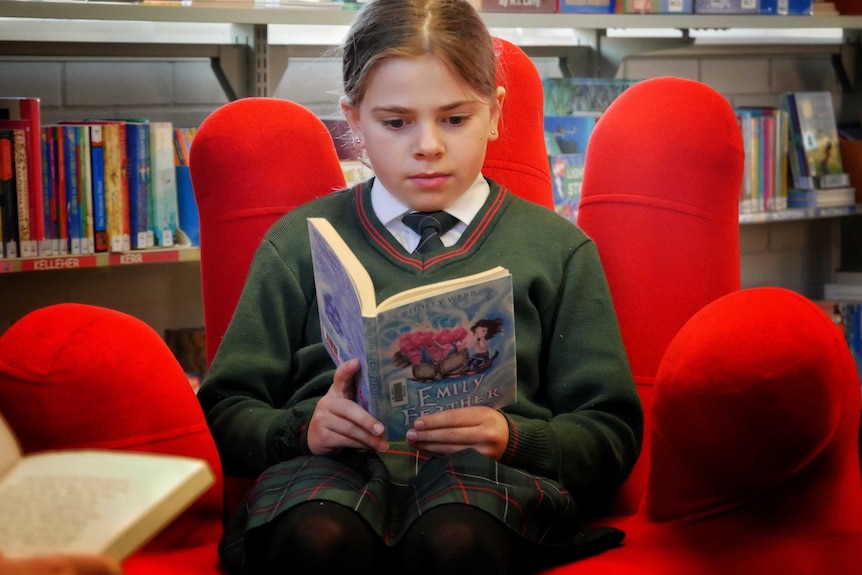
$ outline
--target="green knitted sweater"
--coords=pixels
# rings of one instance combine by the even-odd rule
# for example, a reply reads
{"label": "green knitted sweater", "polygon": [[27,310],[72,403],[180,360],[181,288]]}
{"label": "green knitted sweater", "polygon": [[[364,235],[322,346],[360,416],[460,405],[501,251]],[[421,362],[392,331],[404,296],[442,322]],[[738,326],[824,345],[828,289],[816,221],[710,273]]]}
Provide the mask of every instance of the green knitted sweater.
{"label": "green knitted sweater", "polygon": [[465,231],[458,243],[425,263],[405,250],[380,223],[370,206],[370,181],[355,188],[333,193],[290,211],[270,229],[256,252],[238,307],[198,394],[221,455],[226,473],[254,477],[276,462],[308,454],[304,434],[317,401],[331,384],[334,367],[321,341],[306,218],[315,216],[329,219],[370,273],[379,301],[406,288],[469,274],[500,265],[512,272],[517,340],[518,401],[502,410],[510,421],[510,441],[501,462],[561,482],[579,501],[605,498],[629,474],[641,447],[643,418],[597,248],[581,230],[549,210],[515,196],[493,183],[484,208]]}

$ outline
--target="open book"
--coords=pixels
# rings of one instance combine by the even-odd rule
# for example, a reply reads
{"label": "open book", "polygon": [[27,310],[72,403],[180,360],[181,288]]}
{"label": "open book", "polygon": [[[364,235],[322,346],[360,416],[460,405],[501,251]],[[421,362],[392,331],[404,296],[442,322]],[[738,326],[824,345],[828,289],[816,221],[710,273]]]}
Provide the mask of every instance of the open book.
{"label": "open book", "polygon": [[139,548],[200,496],[214,481],[213,473],[206,461],[179,456],[104,450],[59,450],[23,455],[16,438],[5,420],[0,416],[0,549],[5,557],[16,558],[56,553],[101,554],[120,561]]}
{"label": "open book", "polygon": [[407,290],[377,303],[371,277],[328,220],[310,217],[308,222],[323,342],[336,364],[356,357],[361,363],[356,389],[356,401],[386,425],[388,439],[401,439],[418,416],[453,408],[480,405],[498,408],[516,400],[516,361],[512,279],[508,271],[500,266],[480,273]]}

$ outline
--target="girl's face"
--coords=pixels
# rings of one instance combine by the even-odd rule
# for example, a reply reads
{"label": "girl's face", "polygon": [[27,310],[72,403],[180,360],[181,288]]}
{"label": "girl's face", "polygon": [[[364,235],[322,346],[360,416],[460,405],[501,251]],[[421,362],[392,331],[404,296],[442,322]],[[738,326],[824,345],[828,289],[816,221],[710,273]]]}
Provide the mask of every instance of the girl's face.
{"label": "girl's face", "polygon": [[413,210],[428,211],[444,209],[465,192],[481,171],[488,141],[496,139],[496,130],[505,90],[498,86],[496,102],[482,103],[471,90],[438,59],[431,55],[417,58],[390,58],[379,63],[369,76],[366,92],[358,106],[341,105],[354,134],[362,140],[356,145],[365,150],[375,174],[390,193]]}

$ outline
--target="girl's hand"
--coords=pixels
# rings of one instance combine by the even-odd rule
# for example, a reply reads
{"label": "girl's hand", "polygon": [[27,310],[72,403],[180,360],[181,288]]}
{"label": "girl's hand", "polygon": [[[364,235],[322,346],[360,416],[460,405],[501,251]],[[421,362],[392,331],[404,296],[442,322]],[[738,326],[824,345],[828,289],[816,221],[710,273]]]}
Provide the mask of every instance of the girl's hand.
{"label": "girl's hand", "polygon": [[106,557],[91,555],[59,555],[22,559],[6,559],[0,556],[0,575],[122,575],[122,570],[119,564],[113,560]]}
{"label": "girl's hand", "polygon": [[476,406],[448,410],[421,416],[414,421],[413,428],[407,431],[406,440],[414,448],[440,454],[449,454],[468,448],[472,448],[481,453],[496,460],[501,458],[508,443],[509,435],[508,423],[504,415],[493,408],[482,406]]}
{"label": "girl's hand", "polygon": [[355,393],[353,377],[360,368],[359,360],[353,359],[345,362],[336,369],[333,382],[328,391],[318,402],[309,424],[307,439],[309,449],[314,455],[335,454],[344,448],[368,449],[382,452],[388,450],[389,444],[383,436],[384,426],[354,401]]}

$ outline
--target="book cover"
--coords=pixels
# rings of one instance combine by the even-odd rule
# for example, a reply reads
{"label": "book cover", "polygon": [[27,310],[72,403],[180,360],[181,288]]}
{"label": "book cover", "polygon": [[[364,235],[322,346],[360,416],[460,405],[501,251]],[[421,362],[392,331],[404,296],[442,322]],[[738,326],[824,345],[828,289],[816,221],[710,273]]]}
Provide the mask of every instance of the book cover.
{"label": "book cover", "polygon": [[51,208],[52,186],[55,179],[55,166],[52,160],[52,146],[50,129],[42,127],[40,132],[42,175],[42,193],[41,216],[44,233],[44,238],[40,244],[38,249],[40,256],[49,257],[55,255],[54,245],[55,241],[55,232],[52,226]]}
{"label": "book cover", "polygon": [[585,154],[558,154],[549,157],[551,170],[553,191],[553,199],[556,212],[576,224],[578,206],[581,196],[585,158]]}
{"label": "book cover", "polygon": [[7,558],[21,558],[49,554],[100,554],[120,561],[142,546],[192,503],[214,483],[214,474],[205,461],[181,456],[106,450],[74,449],[23,454],[15,436],[4,419],[0,416],[0,508],[0,547]]}
{"label": "book cover", "polygon": [[150,164],[152,187],[152,194],[154,209],[154,227],[156,239],[156,245],[163,247],[175,245],[178,225],[178,205],[177,186],[175,165],[174,130],[171,122],[151,122],[150,127]]}
{"label": "book cover", "polygon": [[544,106],[544,116],[564,116],[582,112],[603,113],[613,101],[617,97],[626,89],[635,84],[637,80],[591,78],[543,78]]}
{"label": "book cover", "polygon": [[694,12],[702,14],[755,14],[760,12],[760,0],[695,0]]}
{"label": "book cover", "polygon": [[93,209],[93,229],[94,251],[99,253],[108,251],[107,214],[106,208],[104,150],[103,131],[103,125],[90,125],[90,154],[92,185]]}
{"label": "book cover", "polygon": [[811,189],[798,189],[792,188],[787,191],[787,203],[789,208],[820,208],[850,206],[855,205],[855,200],[856,190],[852,187],[845,187],[841,188]]}
{"label": "book cover", "polygon": [[543,121],[546,147],[548,155],[573,154],[582,154],[586,152],[588,142],[596,121],[596,114],[589,112],[577,112],[571,115],[559,116],[545,115]]}
{"label": "book cover", "polygon": [[152,246],[149,239],[150,230],[148,214],[148,205],[151,187],[149,127],[147,123],[141,122],[125,122],[128,165],[128,197],[131,249],[143,249]]}
{"label": "book cover", "polygon": [[125,125],[118,122],[104,122],[102,127],[105,175],[105,197],[108,241],[109,252],[123,252],[130,250],[129,221],[129,204],[127,170],[127,159],[125,143]]}
{"label": "book cover", "polygon": [[14,197],[17,226],[16,243],[17,257],[38,257],[38,242],[34,239],[31,221],[32,209],[30,198],[31,188],[29,183],[30,167],[29,147],[30,131],[30,122],[25,120],[0,120],[0,130],[8,131],[12,137],[13,187],[12,197]]}
{"label": "book cover", "polygon": [[760,13],[771,15],[811,15],[813,12],[813,0],[760,0]]}
{"label": "book cover", "polygon": [[13,136],[11,130],[0,130],[0,257],[7,258],[17,258],[17,250],[14,238],[14,232],[12,214],[17,215],[17,210],[11,212],[11,207],[15,193],[15,183],[13,149]]}
{"label": "book cover", "polygon": [[386,425],[388,439],[401,439],[418,416],[450,409],[475,405],[501,407],[516,401],[515,327],[511,276],[505,269],[498,267],[479,274],[409,290],[376,304],[373,285],[367,272],[337,232],[325,219],[311,217],[308,221],[323,343],[336,365],[352,358],[360,359],[361,368],[357,380],[356,401]]}
{"label": "book cover", "polygon": [[616,2],[622,0],[559,0],[558,13],[614,13]]}
{"label": "book cover", "polygon": [[30,236],[37,252],[45,240],[44,220],[39,215],[43,213],[42,174],[41,118],[40,99],[31,97],[0,97],[0,119],[25,121],[29,123],[26,145],[28,193],[28,220],[30,228]]}
{"label": "book cover", "polygon": [[78,131],[75,126],[63,125],[62,130],[63,136],[65,197],[66,213],[66,227],[68,234],[68,253],[72,255],[81,255],[82,232],[81,219],[80,190],[78,146]]}
{"label": "book cover", "polygon": [[799,129],[808,175],[815,177],[815,183],[830,175],[843,174],[844,170],[842,161],[836,120],[831,93],[827,91],[812,91],[808,92],[794,92],[790,95],[795,101],[799,125]]}
{"label": "book cover", "polygon": [[693,12],[693,0],[625,0],[624,9],[624,13],[657,13],[680,14],[689,14]]}

